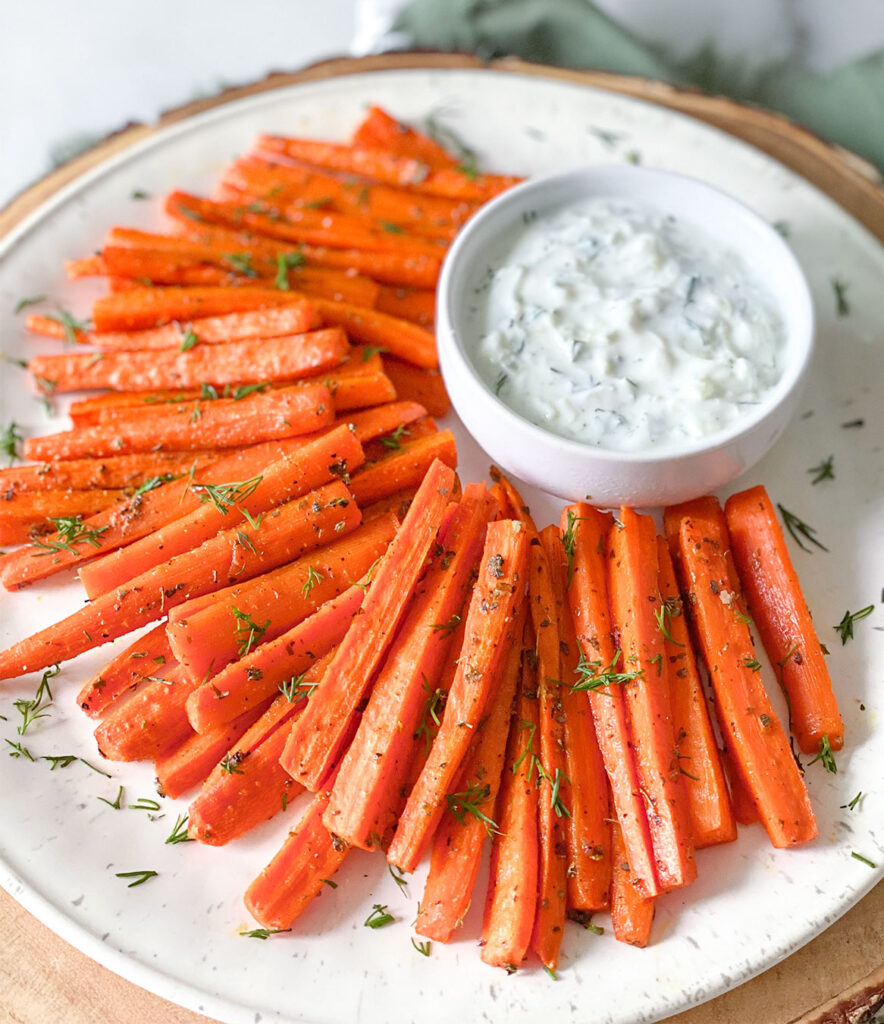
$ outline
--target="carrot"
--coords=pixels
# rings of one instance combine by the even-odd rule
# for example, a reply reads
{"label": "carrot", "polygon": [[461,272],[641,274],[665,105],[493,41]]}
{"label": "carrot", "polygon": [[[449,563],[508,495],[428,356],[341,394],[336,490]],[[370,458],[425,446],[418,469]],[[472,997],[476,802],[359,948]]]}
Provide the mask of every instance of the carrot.
{"label": "carrot", "polygon": [[569,599],[579,647],[579,670],[582,680],[576,685],[587,692],[600,748],[612,790],[614,810],[624,832],[624,839],[637,883],[645,894],[656,895],[660,892],[650,834],[628,729],[624,696],[620,685],[614,680],[615,652],[608,606],[606,571],[607,552],[606,541],[610,518],[583,502],[563,509],[561,522],[563,541],[568,559]]}
{"label": "carrot", "polygon": [[844,728],[819,640],[796,574],[772,503],[764,487],[758,486],[733,495],[726,501],[725,512],[735,565],[754,621],[770,661],[780,668],[780,681],[789,701],[790,727],[804,753],[820,753],[825,742],[834,752],[843,748]]}
{"label": "carrot", "polygon": [[58,491],[28,492],[13,495],[5,500],[0,496],[0,543],[11,545],[18,544],[30,544],[39,551],[48,555],[55,552],[54,541],[41,539],[54,535],[60,526],[68,525],[77,531],[84,516],[88,517],[118,505],[126,496],[126,492],[119,490],[103,490],[93,489],[85,491]]}
{"label": "carrot", "polygon": [[302,385],[281,390],[253,394],[232,405],[215,410],[211,402],[200,407],[200,414],[193,423],[182,417],[178,419],[164,417],[150,423],[148,432],[141,423],[110,423],[26,440],[24,448],[26,457],[41,461],[76,458],[91,455],[101,457],[124,453],[148,452],[158,449],[185,451],[199,450],[209,447],[228,448],[256,442],[302,435],[331,424],[334,417],[330,392],[322,385]]}
{"label": "carrot", "polygon": [[534,632],[537,661],[538,732],[533,749],[537,773],[539,842],[538,905],[531,945],[547,969],[555,970],[564,929],[567,905],[568,848],[566,823],[571,814],[571,790],[565,751],[564,711],[560,692],[562,687],[560,618],[554,593],[549,562],[540,538],[536,534],[531,537],[528,564],[528,597]]}
{"label": "carrot", "polygon": [[481,553],[488,516],[485,486],[473,483],[468,485],[458,506],[441,531],[436,552],[376,680],[355,737],[343,760],[324,820],[329,829],[347,843],[366,849],[377,848],[390,822],[384,817],[395,801],[411,759],[412,738],[420,731],[427,735],[428,721],[443,698],[438,681],[471,584],[472,573]]}
{"label": "carrot", "polygon": [[411,443],[421,438],[425,438],[438,433],[439,429],[434,419],[430,417],[424,417],[419,420],[397,429],[388,435],[374,440],[364,446],[367,463],[379,463],[393,457],[397,452],[401,452],[403,443]]}
{"label": "carrot", "polygon": [[72,336],[78,342],[82,342],[85,338],[87,333],[82,327],[71,327],[62,323],[60,319],[54,316],[36,313],[29,313],[25,319],[25,327],[28,332],[62,341],[70,341]]}
{"label": "carrot", "polygon": [[284,755],[283,764],[294,778],[310,789],[317,789],[338,759],[344,734],[354,719],[356,708],[368,689],[373,674],[388,651],[398,625],[402,618],[451,498],[455,478],[453,470],[437,459],[430,467],[407,515],[378,569],[360,615],[356,617],[330,668],[321,692],[294,726]]}
{"label": "carrot", "polygon": [[356,148],[383,149],[402,157],[408,157],[419,160],[431,167],[454,168],[457,164],[456,158],[434,139],[395,119],[380,107],[375,105],[370,107],[367,114],[354,133],[352,143]]}
{"label": "carrot", "polygon": [[351,424],[357,438],[364,444],[379,437],[393,433],[398,429],[423,418],[426,414],[424,407],[414,401],[398,401],[380,406],[376,408],[348,413],[343,419],[347,424]]}
{"label": "carrot", "polygon": [[427,329],[432,329],[435,322],[435,313],[436,297],[434,291],[386,287],[380,287],[374,306],[380,312],[403,320],[407,320]]}
{"label": "carrot", "polygon": [[248,643],[243,645],[245,655],[199,686],[188,702],[188,716],[196,731],[203,732],[230,721],[276,692],[280,685],[294,679],[311,668],[316,661],[342,640],[361,605],[364,595],[360,585],[354,585],[342,594],[323,605],[314,613],[274,640],[247,651]]}
{"label": "carrot", "polygon": [[185,712],[185,702],[194,685],[185,679],[176,665],[150,677],[129,699],[114,706],[95,730],[95,738],[102,757],[119,761],[150,760],[182,742],[192,731]]}
{"label": "carrot", "polygon": [[325,324],[342,328],[352,341],[379,348],[404,361],[420,367],[433,369],[439,366],[434,336],[431,332],[411,322],[376,311],[315,297],[313,301]]}
{"label": "carrot", "polygon": [[408,188],[431,195],[483,202],[517,183],[520,179],[501,175],[475,174],[451,168],[430,168],[424,163],[411,157],[401,157],[383,150],[359,149],[343,145],[310,140],[278,137],[263,134],[258,136],[257,147],[258,153],[279,153],[304,163],[350,174],[359,175],[385,184]]}
{"label": "carrot", "polygon": [[360,506],[366,506],[403,489],[419,485],[434,461],[439,460],[454,469],[457,463],[457,453],[455,439],[450,431],[439,431],[413,441],[401,444],[400,449],[381,461],[365,467],[353,476],[349,485],[353,494]]}
{"label": "carrot", "polygon": [[642,948],[648,946],[655,908],[655,900],[643,895],[636,882],[630,867],[621,829],[615,821],[612,825],[612,850],[613,868],[611,902],[611,915],[615,937],[618,941]]}
{"label": "carrot", "polygon": [[579,680],[579,651],[570,609],[566,601],[567,569],[565,552],[558,527],[550,526],[541,531],[541,539],[550,567],[551,579],[559,621],[562,684],[559,689],[564,729],[565,772],[569,781],[567,797],[571,814],[564,822],[568,849],[567,902],[569,915],[583,920],[588,913],[608,907],[611,875],[611,843],[609,817],[608,785],[588,702],[584,694],[571,689]]}
{"label": "carrot", "polygon": [[237,487],[222,489],[192,485],[202,502],[201,506],[135,542],[83,567],[79,576],[91,600],[115,588],[172,558],[200,545],[222,530],[232,528],[244,520],[254,521],[271,508],[312,491],[340,475],[341,467],[358,467],[363,461],[362,446],[347,427],[341,426],[305,445],[302,449],[268,465],[258,477]]}
{"label": "carrot", "polygon": [[111,662],[94,677],[83,685],[77,697],[77,704],[92,718],[98,717],[117,699],[150,675],[160,675],[169,667],[176,666],[176,660],[173,656],[166,636],[165,623],[161,623],[113,658]]}
{"label": "carrot", "polygon": [[611,553],[608,582],[613,623],[621,638],[623,671],[628,678],[622,683],[626,703],[638,777],[646,803],[659,883],[665,890],[689,885],[697,875],[685,788],[679,768],[671,714],[669,675],[662,636],[655,615],[660,607],[656,534],[652,519],[625,508],[620,511],[620,525],[615,525],[608,536]]}
{"label": "carrot", "polygon": [[241,640],[237,628],[239,621],[231,612],[232,607],[266,625],[260,641],[267,643],[291,629],[322,604],[343,592],[354,580],[358,580],[383,553],[395,534],[397,522],[390,516],[383,516],[319,550],[252,580],[215,592],[208,603],[196,609],[190,601],[171,610],[167,631],[172,650],[190,679],[200,679],[219,672],[236,659]]}
{"label": "carrot", "polygon": [[516,969],[526,957],[534,928],[537,906],[539,847],[537,819],[538,793],[534,777],[535,765],[531,741],[538,727],[536,659],[530,657],[533,640],[533,627],[529,620],[521,653],[521,675],[516,711],[511,721],[496,814],[499,829],[493,837],[488,884],[481,938],[481,959],[488,965]]}
{"label": "carrot", "polygon": [[480,725],[469,749],[456,785],[456,794],[463,794],[471,809],[467,814],[463,803],[450,805],[434,836],[428,877],[414,928],[420,934],[437,941],[448,942],[468,911],[486,837],[493,836],[500,829],[493,819],[501,779],[521,662],[521,641],[524,629],[525,611],[523,604],[514,616],[498,689],[491,699],[487,717]]}
{"label": "carrot", "polygon": [[664,538],[657,537],[661,605],[657,613],[660,630],[664,637],[664,655],[669,668],[671,708],[678,764],[683,774],[694,844],[697,849],[736,840],[736,828],[718,749],[713,731],[667,544]]}
{"label": "carrot", "polygon": [[244,900],[247,909],[262,926],[274,929],[288,929],[314,898],[322,892],[346,858],[349,851],[345,845],[330,835],[322,820],[328,801],[328,791],[323,791],[316,794],[304,815],[271,861],[247,889]]}
{"label": "carrot", "polygon": [[733,763],[752,798],[773,845],[781,849],[812,839],[817,831],[812,807],[782,726],[771,705],[755,667],[754,649],[742,603],[740,588],[730,552],[731,545],[724,514],[715,498],[703,498],[667,509],[663,521],[671,544],[677,544],[679,557],[676,561],[689,608],[697,646],[706,664],[715,699],[715,706]]}
{"label": "carrot", "polygon": [[93,458],[19,466],[0,471],[0,494],[36,492],[50,490],[134,489],[147,482],[187,474],[195,461],[198,468],[217,456],[210,453],[197,457],[190,453],[167,453],[162,452],[110,457],[102,459]]}
{"label": "carrot", "polygon": [[384,516],[391,515],[400,523],[404,518],[417,492],[417,488],[408,488],[395,492],[389,496],[362,508],[363,514],[363,523],[367,523]]}
{"label": "carrot", "polygon": [[430,415],[440,417],[447,414],[451,405],[441,374],[436,370],[417,367],[388,355],[383,356],[384,371],[392,382],[400,399],[407,399],[419,402],[425,407]]}
{"label": "carrot", "polygon": [[509,479],[505,476],[495,467],[491,465],[489,473],[492,479],[499,486],[506,498],[507,507],[512,517],[522,522],[526,530],[533,535],[539,533],[530,512],[530,509]]}
{"label": "carrot", "polygon": [[488,524],[479,580],[474,589],[467,614],[464,645],[449,695],[442,724],[427,761],[409,797],[387,855],[389,863],[412,872],[443,814],[450,789],[464,760],[472,731],[482,718],[493,690],[514,608],[524,586],[527,540],[521,524],[507,521]]}
{"label": "carrot", "polygon": [[[345,522],[344,531],[355,529],[361,517],[342,484],[336,483],[268,512],[257,529],[247,523],[223,532],[192,551],[184,553],[130,581],[124,588],[108,592],[61,621],[0,652],[0,678],[10,678],[63,661],[160,618],[170,607],[232,583],[253,577],[320,545],[322,536],[332,536],[338,522]],[[332,504],[337,497],[348,502],[343,508]],[[311,510],[314,498],[319,511]]]}

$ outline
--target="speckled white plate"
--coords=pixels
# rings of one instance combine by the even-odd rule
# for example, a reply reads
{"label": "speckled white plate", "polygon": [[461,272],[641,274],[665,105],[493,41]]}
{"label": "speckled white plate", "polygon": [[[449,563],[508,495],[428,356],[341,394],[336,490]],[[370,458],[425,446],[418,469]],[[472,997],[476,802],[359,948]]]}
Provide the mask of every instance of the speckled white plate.
{"label": "speckled white plate", "polygon": [[[12,358],[49,346],[27,339],[11,309],[21,297],[45,292],[75,312],[87,312],[91,286],[66,283],[60,261],[92,252],[111,223],[153,227],[161,222],[157,200],[133,201],[135,189],[157,196],[175,187],[207,191],[222,168],[260,129],[344,139],[371,100],[410,120],[440,111],[489,168],[531,174],[592,162],[634,160],[695,175],[729,191],[785,229],[813,285],[822,341],[801,417],[744,484],[766,483],[774,498],[814,526],[829,552],[792,550],[822,637],[832,649],[830,663],[849,739],[834,776],[815,763],[806,772],[820,826],[819,840],[795,852],[774,852],[758,826],[742,830],[738,843],[699,853],[700,880],[689,892],[661,898],[650,949],[639,951],[569,925],[557,980],[534,968],[509,977],[480,963],[476,943],[483,899],[481,884],[459,941],[421,957],[409,942],[423,871],[400,893],[380,858],[354,853],[331,888],[305,913],[294,933],[262,942],[238,936],[251,923],[241,903],[242,891],[282,842],[299,805],[224,850],[163,842],[187,801],[163,801],[160,821],[141,811],[108,807],[122,784],[127,803],[154,795],[150,765],[103,765],[113,778],[104,778],[77,761],[65,770],[0,755],[0,882],[24,905],[74,945],[128,979],[181,1004],[229,1022],[290,1021],[331,1024],[505,1020],[511,1024],[589,1020],[601,1024],[656,1020],[738,985],[811,939],[867,892],[884,873],[884,736],[879,721],[884,652],[884,469],[881,386],[884,375],[884,252],[869,234],[829,199],[768,157],[710,127],[653,105],[570,84],[479,70],[406,70],[345,77],[286,88],[219,108],[158,133],[67,186],[4,241],[0,296],[1,343]],[[32,728],[24,740],[35,757],[73,753],[98,762],[88,720],[73,706],[77,686],[111,657],[110,647],[66,664],[57,680],[54,714]],[[84,598],[78,584],[59,582],[1,599],[0,641],[4,646],[76,608]],[[26,393],[21,372],[8,362],[2,367],[2,423],[14,418],[30,434],[60,429]],[[26,678],[0,689],[0,739],[16,740],[14,698],[33,694],[35,679]],[[464,479],[483,477],[488,461],[456,423]],[[875,609],[844,648],[833,629],[844,613],[873,603]],[[377,932],[362,926],[374,902],[388,904],[397,923]],[[558,516],[558,503],[538,493],[527,494],[541,523]],[[833,454],[836,479],[812,486],[808,469]],[[114,873],[147,868],[160,875],[132,890]],[[832,282],[843,282],[850,313],[838,317]],[[853,810],[843,807],[861,790],[865,794]],[[854,851],[880,866],[873,869],[851,855]]]}

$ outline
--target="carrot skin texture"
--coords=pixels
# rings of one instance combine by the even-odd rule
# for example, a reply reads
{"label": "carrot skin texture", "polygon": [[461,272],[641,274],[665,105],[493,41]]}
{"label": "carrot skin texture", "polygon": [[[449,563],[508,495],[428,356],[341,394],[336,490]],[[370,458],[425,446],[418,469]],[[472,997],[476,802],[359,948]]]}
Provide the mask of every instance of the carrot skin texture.
{"label": "carrot skin texture", "polygon": [[523,590],[526,572],[527,542],[524,530],[518,522],[507,521],[489,524],[480,565],[479,581],[474,589],[467,612],[464,644],[456,675],[449,694],[441,727],[422,771],[409,797],[387,855],[388,861],[406,871],[413,871],[443,814],[448,794],[468,749],[471,732],[481,719],[493,691],[498,667],[504,655],[504,643],[516,603]]}
{"label": "carrot skin texture", "polygon": [[[660,893],[649,828],[629,734],[624,696],[620,685],[605,685],[587,692],[599,743],[612,793],[613,806],[622,828],[631,863],[641,865],[634,872],[638,883],[645,895],[656,895]],[[608,556],[606,539],[612,519],[584,503],[578,503],[563,510],[561,521],[562,533],[573,530],[574,540],[572,569],[568,595],[579,646],[585,661],[601,670],[612,663],[615,652],[608,601],[606,570]]]}
{"label": "carrot skin texture", "polygon": [[646,947],[649,943],[655,908],[655,900],[644,896],[635,885],[619,824],[615,822],[612,826],[613,840],[613,870],[611,904],[612,924],[616,940],[641,948]]}
{"label": "carrot skin texture", "polygon": [[119,698],[149,675],[162,675],[166,667],[177,664],[166,637],[166,625],[164,621],[119,654],[94,677],[84,684],[77,697],[77,705],[90,717],[97,718]]}
{"label": "carrot skin texture", "polygon": [[487,503],[484,485],[468,485],[461,501],[439,536],[439,550],[430,564],[376,680],[352,744],[343,758],[324,821],[330,830],[350,845],[372,850],[380,843],[390,823],[386,819],[412,759],[413,738],[420,723],[421,711],[436,690],[458,618],[462,612],[474,570],[482,550],[487,520]]}
{"label": "carrot skin texture", "polygon": [[733,764],[749,791],[774,847],[786,848],[814,838],[818,831],[812,807],[782,726],[764,690],[760,676],[746,664],[754,659],[753,642],[743,615],[741,593],[730,553],[730,540],[723,511],[715,498],[704,498],[666,509],[663,520],[670,542],[677,542],[679,557],[676,561],[683,591],[688,594],[690,617],[698,650],[705,661],[715,698],[715,707]]}
{"label": "carrot skin texture", "polygon": [[664,609],[669,609],[669,614],[663,618],[671,639],[664,637],[664,651],[669,670],[672,719],[679,766],[682,770],[694,844],[696,849],[736,840],[737,832],[723,769],[698,671],[687,623],[683,612],[673,565],[666,540],[657,536],[660,594]]}
{"label": "carrot skin texture", "polygon": [[656,534],[652,519],[625,508],[620,513],[621,526],[615,526],[610,534],[609,588],[613,621],[621,637],[624,671],[640,671],[640,675],[622,684],[626,703],[639,781],[648,806],[647,811],[660,885],[667,889],[689,885],[697,876],[685,789],[676,754],[670,704],[668,670],[662,635],[654,615],[660,607]]}
{"label": "carrot skin texture", "polygon": [[843,747],[844,728],[819,640],[772,503],[764,487],[759,486],[732,495],[726,502],[725,511],[733,558],[749,609],[771,663],[781,667],[781,684],[789,696],[790,726],[802,751],[807,754],[816,754],[825,735],[832,750],[837,751]]}
{"label": "carrot skin texture", "polygon": [[453,471],[437,460],[430,468],[400,529],[378,569],[360,615],[356,617],[330,668],[322,690],[293,728],[284,759],[285,768],[306,788],[317,790],[339,758],[344,734],[354,719],[356,708],[368,689],[372,675],[388,651],[398,624],[401,620],[452,495],[455,477]]}

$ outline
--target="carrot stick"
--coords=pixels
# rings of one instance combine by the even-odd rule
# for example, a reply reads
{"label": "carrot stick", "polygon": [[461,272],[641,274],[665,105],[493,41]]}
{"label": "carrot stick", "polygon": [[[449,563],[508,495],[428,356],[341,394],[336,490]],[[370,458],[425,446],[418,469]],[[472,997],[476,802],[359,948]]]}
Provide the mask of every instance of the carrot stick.
{"label": "carrot stick", "polygon": [[399,523],[404,519],[417,492],[417,488],[408,488],[395,492],[387,497],[362,508],[363,516],[363,523],[368,523],[383,516],[390,515]]}
{"label": "carrot stick", "polygon": [[704,659],[715,696],[715,706],[733,762],[748,789],[774,846],[782,849],[812,839],[817,831],[813,810],[784,731],[765,692],[759,672],[755,670],[753,644],[742,606],[739,584],[730,553],[731,544],[724,515],[715,498],[703,498],[665,510],[664,523],[670,543],[677,543],[679,554],[677,561],[683,591],[688,595],[690,615],[697,646]]}
{"label": "carrot stick", "polygon": [[177,664],[169,646],[166,634],[165,623],[161,623],[119,654],[94,677],[83,685],[77,697],[77,703],[86,714],[94,718],[98,717],[117,699],[150,675],[159,675]]}
{"label": "carrot stick", "polygon": [[424,407],[414,401],[397,401],[376,408],[348,413],[343,419],[347,424],[351,424],[356,436],[363,445],[372,440],[394,432],[398,429],[423,418],[426,414]]}
{"label": "carrot stick", "polygon": [[413,871],[443,814],[450,791],[467,751],[471,734],[483,716],[497,677],[497,670],[504,655],[504,641],[518,596],[524,583],[527,541],[521,524],[507,521],[488,524],[478,583],[472,594],[466,621],[464,646],[448,699],[442,724],[427,761],[409,797],[387,855],[389,862],[407,871]]}
{"label": "carrot stick", "polygon": [[579,920],[591,912],[608,907],[611,875],[610,813],[607,781],[588,702],[584,694],[571,689],[579,680],[579,652],[570,609],[567,603],[567,565],[559,528],[551,526],[542,530],[541,539],[550,567],[551,579],[559,621],[562,684],[559,688],[564,730],[565,771],[569,781],[567,797],[571,814],[564,822],[568,848],[567,903],[569,914]]}
{"label": "carrot stick", "polygon": [[383,516],[319,550],[247,582],[217,591],[203,606],[196,609],[191,601],[171,610],[167,631],[172,650],[189,677],[198,680],[219,672],[236,659],[241,639],[236,630],[240,620],[231,613],[232,607],[266,625],[260,641],[267,644],[292,628],[327,601],[337,596],[356,580],[360,579],[383,553],[396,534],[396,521],[390,516]]}
{"label": "carrot stick", "polygon": [[427,329],[432,329],[435,322],[435,310],[436,300],[435,291],[398,288],[383,286],[379,290],[374,306],[380,312],[403,320],[407,320]]}
{"label": "carrot stick", "polygon": [[417,367],[385,354],[383,360],[385,372],[392,382],[399,398],[417,401],[425,407],[430,415],[440,417],[447,414],[451,405],[441,374],[436,370]]}
{"label": "carrot stick", "polygon": [[456,785],[456,793],[469,793],[470,806],[480,813],[465,814],[462,806],[449,807],[449,813],[444,815],[433,839],[428,878],[419,907],[415,930],[420,934],[437,941],[448,942],[456,928],[460,926],[469,908],[486,838],[499,830],[494,818],[521,663],[521,640],[524,629],[525,610],[523,605],[514,616],[498,689],[492,697],[487,716],[474,737]]}
{"label": "carrot stick", "polygon": [[528,656],[533,638],[533,626],[528,622],[527,638],[522,644],[521,675],[516,711],[511,722],[496,815],[499,831],[493,836],[487,893],[481,937],[481,959],[488,965],[517,969],[527,955],[534,927],[537,905],[539,846],[537,819],[538,793],[534,777],[535,766],[530,743],[538,726],[536,660]]}
{"label": "carrot stick", "polygon": [[202,502],[201,506],[135,542],[81,568],[80,579],[90,600],[113,589],[178,555],[197,547],[222,530],[232,528],[247,518],[254,521],[271,508],[301,496],[331,481],[340,474],[340,466],[357,467],[363,462],[362,446],[347,427],[341,426],[306,445],[299,451],[269,464],[258,478],[247,484],[221,492],[192,485]]}
{"label": "carrot stick", "polygon": [[152,451],[158,449],[188,451],[211,447],[228,448],[256,442],[302,435],[331,424],[334,416],[330,392],[322,385],[302,385],[281,390],[252,394],[231,406],[215,409],[211,402],[201,406],[199,417],[192,423],[185,418],[163,418],[151,423],[149,433],[141,423],[110,423],[26,440],[24,448],[26,458],[43,461]]}
{"label": "carrot stick", "polygon": [[262,926],[275,929],[288,929],[315,897],[321,893],[347,856],[349,849],[330,835],[322,820],[328,800],[327,790],[316,794],[304,815],[278,852],[247,889],[244,900],[247,909]]}
{"label": "carrot stick", "polygon": [[788,697],[791,728],[803,753],[819,753],[824,742],[834,751],[842,749],[844,728],[818,637],[771,501],[764,487],[758,486],[733,495],[726,501],[725,510],[733,557],[749,608],[770,661],[780,668],[780,681]]}
{"label": "carrot stick", "polygon": [[344,734],[354,719],[357,706],[367,691],[372,675],[388,651],[398,625],[402,618],[452,495],[455,476],[449,467],[437,460],[431,466],[399,531],[378,569],[360,615],[356,617],[330,668],[321,692],[293,728],[283,760],[284,767],[307,788],[317,789],[338,759]]}
{"label": "carrot stick", "polygon": [[721,762],[700,679],[667,543],[663,537],[657,537],[661,606],[657,613],[659,628],[664,637],[664,653],[669,669],[672,720],[679,766],[683,774],[694,844],[697,849],[736,840],[736,828]]}
{"label": "carrot stick", "polygon": [[331,831],[349,844],[372,850],[379,845],[390,823],[384,816],[394,804],[412,757],[413,736],[424,726],[444,696],[439,691],[439,678],[471,584],[472,573],[481,553],[488,516],[485,486],[471,483],[440,534],[437,549],[403,623],[379,673],[355,737],[343,758],[324,821]]}
{"label": "carrot stick", "polygon": [[423,162],[410,157],[401,157],[383,150],[353,148],[349,146],[310,140],[262,135],[258,137],[256,147],[259,153],[279,153],[304,163],[350,174],[359,175],[385,184],[408,188],[431,195],[483,202],[517,183],[521,179],[500,175],[481,174],[477,175],[450,168],[429,168]]}
{"label": "carrot stick", "polygon": [[564,544],[568,553],[569,601],[579,646],[581,681],[578,686],[586,689],[607,774],[612,787],[613,803],[637,882],[645,894],[654,895],[660,893],[649,829],[628,730],[624,697],[621,686],[608,680],[614,670],[615,654],[608,604],[606,573],[607,550],[606,541],[610,518],[583,502],[563,509],[561,524]]}
{"label": "carrot stick", "polygon": [[80,523],[82,519],[120,505],[127,493],[121,490],[105,491],[94,489],[87,491],[60,491],[26,492],[4,501],[0,498],[0,543],[8,545],[28,544],[47,555],[55,551],[54,543],[43,539],[55,534],[60,523]]}
{"label": "carrot stick", "polygon": [[493,481],[499,485],[506,497],[507,505],[513,517],[522,522],[528,532],[532,534],[538,534],[536,525],[531,515],[529,506],[525,503],[521,495],[508,478],[501,473],[496,467],[492,466],[489,472]]}
{"label": "carrot stick", "polygon": [[615,937],[618,941],[642,948],[648,946],[655,908],[655,900],[644,896],[637,884],[630,867],[620,825],[616,821],[612,825],[613,848],[612,852],[613,866],[611,901],[611,915]]}
{"label": "carrot stick", "polygon": [[212,453],[197,457],[190,453],[167,453],[161,452],[111,457],[102,459],[93,458],[20,466],[0,471],[0,493],[23,493],[48,490],[77,490],[137,488],[146,481],[187,474],[196,461],[198,468],[217,456]]}
{"label": "carrot stick", "polygon": [[352,143],[356,148],[381,149],[386,150],[398,156],[416,159],[432,167],[456,168],[457,160],[446,149],[428,135],[419,132],[410,126],[398,121],[377,105],[369,108],[368,112],[354,133]]}
{"label": "carrot stick", "polygon": [[[322,536],[333,536],[338,522],[344,522],[344,532],[354,530],[361,516],[342,484],[335,483],[313,493],[318,511],[312,510],[312,499],[297,499],[267,513],[257,529],[247,523],[221,533],[194,550],[178,556],[130,581],[125,587],[103,595],[56,624],[0,652],[0,678],[10,678],[63,661],[160,618],[172,606],[230,584],[265,572],[321,544]],[[346,502],[345,506],[331,504],[337,497]]]}
{"label": "carrot stick", "polygon": [[430,417],[423,418],[391,433],[384,437],[379,438],[364,446],[367,463],[379,463],[392,457],[398,452],[402,452],[402,444],[411,443],[421,438],[428,437],[439,432],[439,428],[434,419]]}
{"label": "carrot stick", "polygon": [[391,355],[418,367],[434,369],[438,367],[438,357],[433,333],[413,323],[375,310],[362,308],[315,297],[313,302],[327,326],[337,326],[343,329],[352,341],[382,349]]}
{"label": "carrot stick", "polygon": [[354,585],[342,594],[323,605],[314,613],[274,640],[260,645],[201,685],[188,700],[188,716],[196,731],[203,732],[230,721],[277,691],[278,687],[310,669],[316,661],[342,640],[361,605],[364,595],[360,585]]}
{"label": "carrot stick", "polygon": [[367,506],[400,490],[419,485],[434,461],[440,460],[453,469],[457,463],[456,443],[450,431],[440,431],[401,445],[398,451],[379,462],[366,466],[352,477],[349,486],[359,506]]}
{"label": "carrot stick", "polygon": [[671,713],[668,670],[662,636],[655,615],[660,606],[656,534],[652,519],[625,508],[620,511],[620,522],[608,534],[611,551],[608,582],[613,624],[621,636],[623,672],[630,677],[622,682],[638,776],[644,796],[660,884],[665,890],[688,885],[697,877],[684,782],[679,771]]}

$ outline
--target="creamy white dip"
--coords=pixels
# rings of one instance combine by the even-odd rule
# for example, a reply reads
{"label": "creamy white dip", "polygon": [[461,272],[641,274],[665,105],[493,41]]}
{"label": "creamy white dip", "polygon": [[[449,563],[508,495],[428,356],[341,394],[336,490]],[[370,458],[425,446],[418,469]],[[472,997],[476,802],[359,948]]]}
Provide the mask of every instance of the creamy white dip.
{"label": "creamy white dip", "polygon": [[475,281],[467,303],[466,346],[479,374],[504,403],[527,419],[559,435],[616,451],[638,451],[701,439],[730,425],[751,411],[782,376],[786,329],[772,295],[735,251],[693,226],[651,207],[629,201],[595,198],[580,201],[540,215],[528,213],[499,243],[482,278]]}

